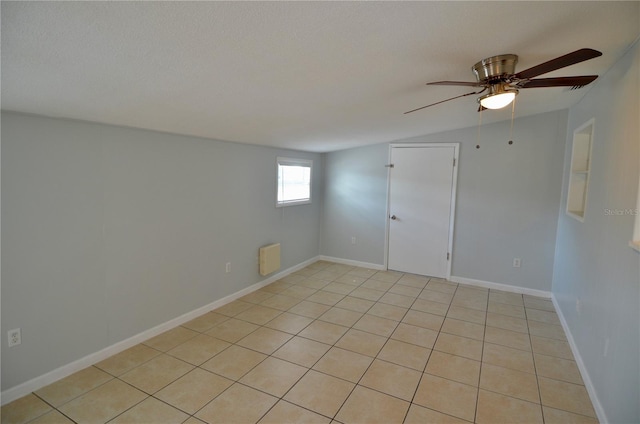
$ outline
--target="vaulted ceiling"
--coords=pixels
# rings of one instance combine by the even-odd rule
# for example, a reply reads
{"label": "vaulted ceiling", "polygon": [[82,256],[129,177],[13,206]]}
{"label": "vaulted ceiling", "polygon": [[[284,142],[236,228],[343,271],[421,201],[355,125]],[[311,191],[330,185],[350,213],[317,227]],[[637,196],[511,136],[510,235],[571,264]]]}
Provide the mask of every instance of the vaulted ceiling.
{"label": "vaulted ceiling", "polygon": [[[518,71],[586,46],[604,52],[602,56],[543,76],[547,77],[605,73],[637,38],[640,31],[640,2],[524,2],[19,2],[1,1],[1,57],[2,109],[156,130],[222,140],[324,152],[476,125],[478,121],[477,104],[473,95],[406,115],[402,112],[470,91],[468,87],[425,86],[426,82],[444,80],[475,81],[470,66],[486,57],[507,53],[519,54]],[[589,86],[581,89],[547,88],[522,90],[516,101],[516,117],[571,107],[589,90]],[[482,112],[483,123],[510,119],[511,108]]]}

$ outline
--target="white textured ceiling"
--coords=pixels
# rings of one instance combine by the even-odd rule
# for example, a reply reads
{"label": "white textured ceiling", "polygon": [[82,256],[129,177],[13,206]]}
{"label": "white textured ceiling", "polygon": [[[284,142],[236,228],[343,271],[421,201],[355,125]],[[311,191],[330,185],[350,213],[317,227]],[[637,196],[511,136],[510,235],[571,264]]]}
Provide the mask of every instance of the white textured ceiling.
{"label": "white textured ceiling", "polygon": [[[481,58],[506,53],[519,54],[518,71],[586,46],[603,52],[603,56],[544,76],[604,74],[625,51],[640,33],[640,2],[150,2],[1,2],[1,57],[2,109],[99,122],[232,141],[324,152],[475,125],[479,121],[475,97],[468,97],[407,115],[402,112],[470,91],[468,87],[426,87],[425,82],[443,80],[474,81],[470,67]],[[569,107],[583,96],[588,87],[575,91],[559,88],[522,89],[516,103],[516,117]],[[482,122],[510,119],[511,108],[482,112]]]}

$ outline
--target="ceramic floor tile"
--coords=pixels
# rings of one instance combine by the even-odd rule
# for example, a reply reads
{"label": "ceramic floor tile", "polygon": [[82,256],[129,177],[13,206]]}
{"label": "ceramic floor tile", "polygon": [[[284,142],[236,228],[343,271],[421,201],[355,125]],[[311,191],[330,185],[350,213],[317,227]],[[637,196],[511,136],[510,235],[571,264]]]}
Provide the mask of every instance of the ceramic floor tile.
{"label": "ceramic floor tile", "polygon": [[542,410],[540,405],[480,389],[478,397],[478,401],[476,421],[479,424],[511,423],[534,424],[543,424]]}
{"label": "ceramic floor tile", "polygon": [[337,420],[344,424],[359,423],[374,424],[381,423],[379,424],[397,423],[402,422],[408,410],[410,403],[358,385],[342,407],[336,417]]}
{"label": "ceramic floor tile", "polygon": [[167,354],[186,362],[196,366],[200,365],[231,345],[229,343],[204,334],[201,334],[174,348],[167,352]]}
{"label": "ceramic floor tile", "polygon": [[[304,285],[305,286],[300,285],[296,285],[283,290],[280,294],[299,299],[304,299],[313,294],[322,287],[315,288]],[[327,284],[321,280],[314,280],[317,281],[314,285],[318,286],[323,285]]]}
{"label": "ceramic floor tile", "polygon": [[533,350],[536,354],[542,354],[555,357],[572,360],[574,359],[569,343],[565,341],[535,336],[531,336],[531,342]]}
{"label": "ceramic floor tile", "polygon": [[433,351],[426,366],[425,372],[429,374],[455,381],[472,386],[478,386],[479,383],[481,362],[443,352]]}
{"label": "ceramic floor tile", "polygon": [[368,356],[375,357],[381,349],[387,339],[387,338],[373,334],[354,329],[350,329],[335,345],[337,347],[366,355]]}
{"label": "ceramic floor tile", "polygon": [[412,344],[431,349],[434,345],[438,336],[438,332],[433,330],[408,324],[400,323],[390,338]]}
{"label": "ceramic floor tile", "polygon": [[385,293],[384,291],[366,288],[364,287],[358,287],[350,293],[350,296],[359,298],[371,301],[378,301]]}
{"label": "ceramic floor tile", "polygon": [[530,336],[525,333],[516,332],[495,327],[490,327],[488,325],[485,329],[485,341],[491,343],[509,347],[517,349],[531,351],[531,345]]}
{"label": "ceramic floor tile", "polygon": [[298,423],[313,424],[329,424],[331,419],[295,405],[286,401],[280,400],[259,422],[259,424],[294,424]]}
{"label": "ceramic floor tile", "polygon": [[1,407],[1,414],[2,424],[7,423],[26,423],[51,411],[52,411],[52,407],[33,394],[30,394]]}
{"label": "ceramic floor tile", "polygon": [[534,358],[537,375],[563,381],[581,385],[584,384],[580,374],[580,372],[575,361],[539,354],[534,354]]}
{"label": "ceramic floor tile", "polygon": [[320,320],[347,327],[353,326],[363,315],[362,313],[349,310],[337,307],[333,307],[318,318]]}
{"label": "ceramic floor tile", "polygon": [[483,325],[477,324],[466,321],[450,318],[446,318],[442,326],[441,331],[445,333],[456,335],[473,339],[478,340],[484,340],[485,326]]}
{"label": "ceramic floor tile", "polygon": [[252,307],[253,304],[239,300],[234,301],[215,309],[215,312],[226,316],[233,317],[242,312]]}
{"label": "ceramic floor tile", "polygon": [[352,328],[386,337],[390,336],[396,328],[399,322],[390,319],[384,318],[367,313],[355,324],[354,324]]}
{"label": "ceramic floor tile", "polygon": [[414,398],[413,402],[419,405],[445,414],[450,415],[470,421],[474,420],[478,388],[427,374],[424,374]]}
{"label": "ceramic floor tile", "polygon": [[241,320],[247,321],[254,324],[261,325],[265,324],[273,319],[282,313],[282,311],[276,309],[270,308],[260,305],[255,305],[250,308],[242,312],[234,317]]}
{"label": "ceramic floor tile", "polygon": [[404,423],[405,424],[424,424],[428,423],[449,424],[465,424],[469,422],[449,415],[447,415],[412,403]]}
{"label": "ceramic floor tile", "polygon": [[367,312],[367,314],[376,316],[400,322],[404,317],[408,310],[409,309],[396,306],[378,302]]}
{"label": "ceramic floor tile", "polygon": [[331,306],[304,300],[298,304],[288,310],[288,312],[307,317],[315,319],[323,314],[332,307]]}
{"label": "ceramic floor tile", "polygon": [[376,280],[387,282],[395,283],[399,281],[404,275],[403,273],[395,271],[378,271],[373,275],[369,278]]}
{"label": "ceramic floor tile", "polygon": [[478,298],[474,298],[454,297],[451,303],[452,306],[456,306],[483,311],[487,311],[487,301],[483,299]]}
{"label": "ceramic floor tile", "polygon": [[543,411],[544,420],[545,424],[598,424],[598,420],[594,418],[576,414],[544,406]]}
{"label": "ceramic floor tile", "polygon": [[114,376],[118,376],[159,355],[161,352],[142,344],[138,344],[106,359],[96,364],[96,367]]}
{"label": "ceramic floor tile", "polygon": [[361,284],[361,287],[369,289],[377,290],[385,292],[389,290],[390,288],[394,286],[394,283],[381,281],[373,279],[370,279]]}
{"label": "ceramic floor tile", "polygon": [[559,319],[557,315],[554,311],[547,311],[532,309],[527,309],[526,315],[529,321],[536,321],[560,326],[561,324]]}
{"label": "ceramic floor tile", "polygon": [[540,393],[543,405],[545,406],[595,418],[595,413],[585,386],[551,379],[543,377],[538,378],[540,389]]}
{"label": "ceramic floor tile", "polygon": [[406,308],[410,308],[414,302],[416,298],[403,295],[390,292],[386,292],[379,300],[380,302],[400,307]]}
{"label": "ceramic floor tile", "polygon": [[335,344],[349,328],[347,327],[321,321],[315,321],[298,334],[299,336],[307,338],[327,344]]}
{"label": "ceramic floor tile", "polygon": [[345,295],[336,293],[329,292],[327,291],[321,290],[306,298],[307,302],[308,301],[314,302],[330,306],[333,306],[345,297]]}
{"label": "ceramic floor tile", "polygon": [[523,295],[525,307],[534,309],[550,311],[556,311],[551,300],[542,298],[533,297],[525,295],[524,297]]}
{"label": "ceramic floor tile", "polygon": [[29,424],[75,424],[74,422],[56,410],[53,410],[41,416],[34,420],[29,422]]}
{"label": "ceramic floor tile", "polygon": [[436,291],[425,288],[417,298],[435,302],[442,303],[446,305],[450,304],[453,298],[453,294],[449,293],[444,293],[440,291]]}
{"label": "ceramic floor tile", "polygon": [[446,316],[450,306],[447,304],[432,301],[423,299],[416,299],[416,301],[412,304],[411,309],[436,315]]}
{"label": "ceramic floor tile", "polygon": [[480,388],[505,395],[534,403],[540,403],[540,398],[536,375],[489,364],[483,364],[480,382]]}
{"label": "ceramic floor tile", "polygon": [[270,328],[292,334],[296,334],[302,330],[313,321],[313,319],[299,315],[287,312],[283,313],[272,320],[268,322],[265,326]]}
{"label": "ceramic floor tile", "polygon": [[357,312],[364,313],[368,311],[375,303],[371,301],[350,296],[347,296],[335,305],[337,307]]}
{"label": "ceramic floor tile", "polygon": [[485,325],[486,317],[486,311],[479,310],[466,308],[453,305],[450,306],[446,316],[452,318],[462,320],[479,324]]}
{"label": "ceramic floor tile", "polygon": [[360,267],[357,267],[347,273],[347,275],[350,275],[359,277],[367,279],[374,275],[377,271],[373,269],[364,268]]}
{"label": "ceramic floor tile", "polygon": [[212,311],[190,321],[182,325],[182,326],[191,330],[199,332],[204,332],[210,329],[214,326],[230,318]]}
{"label": "ceramic floor tile", "polygon": [[407,367],[420,371],[423,371],[431,353],[430,349],[396,340],[389,339],[380,352],[377,357],[383,360]]}
{"label": "ceramic floor tile", "polygon": [[413,274],[405,274],[395,283],[401,284],[406,286],[420,289],[424,289],[427,285],[429,281],[428,277],[412,275]]}
{"label": "ceramic floor tile", "polygon": [[198,367],[164,388],[153,396],[189,414],[193,414],[233,384],[233,381],[204,370]]}
{"label": "ceramic floor tile", "polygon": [[114,379],[58,408],[63,414],[80,423],[104,423],[115,417],[147,398],[148,396],[144,393],[119,380]]}
{"label": "ceramic floor tile", "polygon": [[532,352],[509,348],[509,347],[485,343],[482,358],[483,363],[487,363],[533,374],[535,374],[535,370]]}
{"label": "ceramic floor tile", "polygon": [[353,389],[354,384],[322,373],[311,370],[285,395],[284,400],[328,417],[333,417],[342,405]]}
{"label": "ceramic floor tile", "polygon": [[288,283],[284,281],[280,280],[268,285],[261,289],[261,291],[276,294],[280,293],[292,286],[293,286],[293,283]]}
{"label": "ceramic floor tile", "polygon": [[117,417],[108,423],[113,424],[150,423],[159,424],[178,424],[182,423],[188,418],[187,414],[156,399],[150,397]]}
{"label": "ceramic floor tile", "polygon": [[120,377],[124,381],[141,390],[147,393],[152,394],[163,388],[183,375],[192,370],[194,366],[180,360],[167,355],[161,355],[126,373]]}
{"label": "ceramic floor tile", "polygon": [[205,334],[230,343],[234,343],[256,330],[260,326],[245,321],[232,318],[215,326],[205,333]]}
{"label": "ceramic floor tile", "polygon": [[397,283],[391,287],[388,292],[405,296],[415,299],[421,293],[422,289],[417,287],[413,287],[401,284],[402,283]]}
{"label": "ceramic floor tile", "polygon": [[526,319],[525,310],[524,306],[518,306],[504,303],[494,302],[490,300],[488,306],[488,312],[509,316],[522,319]]}
{"label": "ceramic floor tile", "polygon": [[373,358],[368,356],[342,349],[333,347],[316,363],[313,369],[342,379],[357,383],[373,361]]}
{"label": "ceramic floor tile", "polygon": [[53,406],[57,407],[105,383],[113,378],[111,375],[94,367],[88,367],[65,378],[36,391],[35,394]]}
{"label": "ceramic floor tile", "polygon": [[436,331],[440,331],[441,328],[444,321],[444,317],[443,316],[422,312],[415,310],[409,310],[401,322],[408,324],[430,329]]}
{"label": "ceramic floor tile", "polygon": [[251,349],[269,355],[274,352],[290,339],[293,337],[291,334],[271,329],[265,327],[261,327],[236,343],[237,345]]}
{"label": "ceramic floor tile", "polygon": [[543,322],[528,320],[529,333],[534,336],[544,337],[563,341],[567,341],[563,328],[559,325],[543,323]]}
{"label": "ceramic floor tile", "polygon": [[248,349],[235,345],[233,345],[210,360],[201,365],[202,368],[233,380],[239,379],[265,359],[267,355]]}
{"label": "ceramic floor tile", "polygon": [[453,294],[457,290],[458,284],[446,281],[440,281],[436,279],[431,279],[425,288],[429,290],[442,292],[443,293],[448,293]]}
{"label": "ceramic floor tile", "polygon": [[371,365],[358,384],[402,399],[411,401],[422,375],[422,372],[388,362],[376,359]]}
{"label": "ceramic floor tile", "polygon": [[273,357],[269,357],[254,368],[241,379],[240,382],[266,393],[273,395],[277,397],[282,397],[306,372],[307,368]]}
{"label": "ceramic floor tile", "polygon": [[165,352],[177,346],[198,335],[200,333],[183,327],[176,327],[167,331],[144,342],[145,345],[162,352]]}
{"label": "ceramic floor tile", "polygon": [[[309,277],[302,281],[295,286],[295,287],[299,288],[303,287],[310,288],[314,290],[314,292],[321,289],[327,285],[331,283],[329,282],[324,280],[318,279],[311,277]],[[313,294],[314,293],[310,293],[304,296],[305,298],[311,294]]]}
{"label": "ceramic floor tile", "polygon": [[302,300],[299,298],[288,296],[281,294],[277,294],[260,303],[261,305],[283,311],[285,311],[297,304]]}
{"label": "ceramic floor tile", "polygon": [[344,295],[347,295],[353,291],[357,286],[356,286],[349,284],[342,283],[336,282],[335,281],[325,286],[323,289],[325,291],[336,293]]}
{"label": "ceramic floor tile", "polygon": [[486,325],[499,328],[517,332],[528,333],[528,328],[526,319],[517,318],[505,315],[488,312],[487,317]]}
{"label": "ceramic floor tile", "polygon": [[440,333],[433,349],[439,351],[452,354],[453,355],[461,356],[478,361],[482,358],[482,347],[483,345],[481,341],[444,333]]}
{"label": "ceramic floor tile", "polygon": [[489,297],[489,301],[517,306],[524,306],[523,298],[522,294],[510,293],[502,291],[490,290]]}
{"label": "ceramic floor tile", "polygon": [[275,293],[267,291],[256,290],[240,298],[239,300],[250,303],[258,304],[266,300],[275,295]]}
{"label": "ceramic floor tile", "polygon": [[306,367],[311,367],[332,347],[329,345],[312,340],[300,337],[294,337],[286,343],[273,354],[273,356]]}
{"label": "ceramic floor tile", "polygon": [[[257,422],[278,400],[277,398],[249,387],[236,383],[221,394],[194,415],[209,424],[251,423]],[[251,408],[246,406],[251,404]]]}

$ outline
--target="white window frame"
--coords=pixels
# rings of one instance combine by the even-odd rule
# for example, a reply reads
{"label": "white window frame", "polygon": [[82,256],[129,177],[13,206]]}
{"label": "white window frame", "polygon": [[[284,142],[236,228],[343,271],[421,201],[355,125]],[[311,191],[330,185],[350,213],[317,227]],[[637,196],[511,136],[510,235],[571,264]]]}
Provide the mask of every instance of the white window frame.
{"label": "white window frame", "polygon": [[[296,205],[310,204],[312,201],[312,191],[313,169],[313,160],[309,159],[292,158],[284,157],[277,157],[276,170],[276,206],[277,208]],[[308,198],[292,200],[282,200],[278,199],[280,179],[280,166],[297,166],[309,168],[310,175],[309,180],[309,196]]]}

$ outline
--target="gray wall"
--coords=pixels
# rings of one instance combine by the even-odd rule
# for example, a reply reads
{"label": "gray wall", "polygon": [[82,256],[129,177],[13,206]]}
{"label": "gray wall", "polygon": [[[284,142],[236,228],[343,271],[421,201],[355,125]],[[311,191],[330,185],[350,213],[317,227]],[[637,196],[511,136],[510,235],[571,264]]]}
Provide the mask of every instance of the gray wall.
{"label": "gray wall", "polygon": [[[382,265],[384,260],[387,190],[387,180],[388,144],[380,144],[371,146],[328,153],[325,157],[323,226],[321,236],[321,250],[323,254],[338,258]],[[351,237],[356,237],[356,245],[351,244]]]}
{"label": "gray wall", "polygon": [[[257,272],[257,251],[261,245],[281,241],[283,270],[318,255],[321,209],[322,155],[289,151],[88,123],[2,112],[2,335],[12,328],[22,328],[22,345],[9,349],[2,343],[2,387],[3,391],[263,280]],[[275,208],[276,156],[280,155],[314,159],[314,204]],[[225,262],[232,262],[232,273],[225,274]]]}
{"label": "gray wall", "polygon": [[[640,320],[640,255],[627,245],[632,238],[635,215],[606,215],[605,209],[615,210],[636,209],[640,161],[639,99],[640,91],[640,47],[637,42],[635,47],[606,74],[602,76],[583,100],[570,111],[568,124],[562,201],[560,207],[553,290],[608,419],[612,423],[640,423],[640,353],[639,342]],[[584,223],[578,221],[564,214],[566,201],[573,130],[591,118],[595,118],[589,191]],[[581,314],[576,311],[576,300],[582,301]],[[608,339],[609,346],[605,357],[605,346]]]}
{"label": "gray wall", "polygon": [[[510,121],[481,126],[479,138],[477,127],[406,139],[397,142],[459,142],[460,147],[452,274],[456,276],[546,291],[551,290],[558,212],[561,190],[567,111],[557,111],[515,120],[512,146],[508,145]],[[379,264],[384,263],[384,237],[386,229],[386,204],[388,144],[327,153],[324,216],[321,252],[326,255]],[[371,243],[350,245],[350,235],[365,235]],[[513,257],[522,258],[522,268],[512,268]],[[481,149],[474,148],[479,141]]]}

